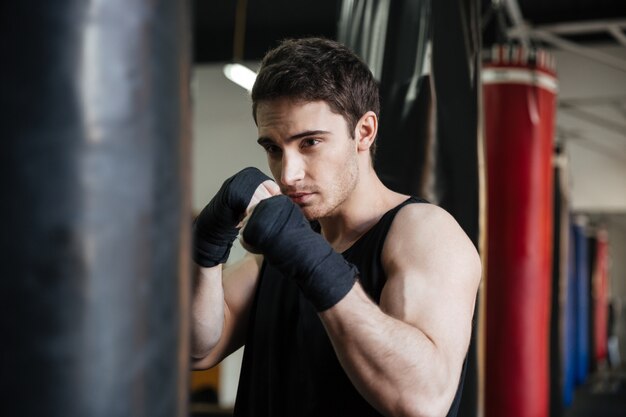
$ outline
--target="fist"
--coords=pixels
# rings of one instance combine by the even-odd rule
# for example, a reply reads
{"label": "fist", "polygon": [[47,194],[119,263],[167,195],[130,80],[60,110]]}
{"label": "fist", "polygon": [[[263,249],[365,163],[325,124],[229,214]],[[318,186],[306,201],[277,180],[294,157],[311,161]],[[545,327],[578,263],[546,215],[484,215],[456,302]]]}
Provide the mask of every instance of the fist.
{"label": "fist", "polygon": [[273,181],[268,179],[258,186],[251,198],[251,199],[246,209],[243,220],[239,223],[238,227],[243,227],[247,222],[255,207],[262,201],[273,196],[281,194],[279,186]]}

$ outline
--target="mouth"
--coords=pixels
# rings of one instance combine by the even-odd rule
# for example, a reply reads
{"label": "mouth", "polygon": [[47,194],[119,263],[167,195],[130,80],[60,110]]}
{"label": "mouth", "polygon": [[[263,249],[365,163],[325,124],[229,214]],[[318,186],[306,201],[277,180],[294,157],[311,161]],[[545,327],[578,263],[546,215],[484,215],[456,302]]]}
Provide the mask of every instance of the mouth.
{"label": "mouth", "polygon": [[305,204],[311,199],[314,194],[315,193],[299,192],[293,192],[291,193],[287,193],[287,196],[296,204],[301,205]]}

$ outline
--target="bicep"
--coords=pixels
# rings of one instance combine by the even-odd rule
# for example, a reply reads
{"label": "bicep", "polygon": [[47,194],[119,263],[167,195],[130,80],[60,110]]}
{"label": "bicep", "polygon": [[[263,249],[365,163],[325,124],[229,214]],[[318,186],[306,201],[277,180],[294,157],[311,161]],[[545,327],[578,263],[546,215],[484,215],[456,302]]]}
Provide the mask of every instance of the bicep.
{"label": "bicep", "polygon": [[262,257],[258,255],[248,254],[239,261],[224,269],[223,274],[224,302],[224,327],[219,341],[207,356],[193,364],[195,369],[203,369],[213,367],[244,344],[249,315],[255,292],[262,261]]}
{"label": "bicep", "polygon": [[438,207],[429,205],[410,205],[399,212],[389,232],[383,251],[383,264],[388,277],[381,296],[380,308],[387,313],[419,329],[442,353],[453,369],[460,369],[469,343],[474,305],[480,277],[480,261],[472,243],[451,216]]}

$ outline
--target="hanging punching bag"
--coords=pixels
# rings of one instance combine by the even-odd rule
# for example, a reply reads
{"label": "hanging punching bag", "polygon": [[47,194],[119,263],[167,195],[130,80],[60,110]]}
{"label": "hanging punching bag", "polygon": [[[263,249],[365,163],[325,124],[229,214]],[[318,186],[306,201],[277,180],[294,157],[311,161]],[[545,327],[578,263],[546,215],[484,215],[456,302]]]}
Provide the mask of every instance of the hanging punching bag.
{"label": "hanging punching bag", "polygon": [[577,295],[578,289],[576,278],[575,241],[575,227],[571,217],[568,220],[568,226],[569,234],[567,242],[567,280],[565,294],[564,346],[563,353],[564,358],[563,401],[564,407],[568,407],[573,401],[574,390],[576,385],[576,366],[578,353],[577,340],[577,313],[578,299]]}
{"label": "hanging punching bag", "polygon": [[553,250],[551,302],[550,338],[550,417],[558,417],[564,414],[563,402],[564,376],[565,322],[567,279],[567,272],[569,232],[568,181],[567,170],[567,159],[561,146],[556,146],[554,160],[554,195]]}
{"label": "hanging punching bag", "polygon": [[356,2],[345,0],[342,4],[338,33],[338,40],[354,50],[366,63],[379,83],[380,89],[381,110],[375,163],[377,173],[386,185],[396,191],[409,194],[423,196],[423,184],[432,140],[431,115],[432,104],[430,86],[428,51],[431,29],[431,0],[377,0],[365,2]]}
{"label": "hanging punching bag", "polygon": [[[478,141],[480,72],[479,58],[480,42],[479,5],[478,0],[393,0],[379,0],[356,2],[345,0],[342,4],[338,38],[362,57],[380,82],[381,112],[378,145],[375,168],[382,181],[394,191],[426,197],[451,213],[477,247],[479,239],[479,192]],[[469,417],[477,414],[477,365],[474,332],[467,356],[464,381],[459,414]]]}
{"label": "hanging punching bag", "polygon": [[549,377],[548,373],[550,300],[552,249],[552,164],[554,119],[556,99],[556,81],[553,62],[544,51],[530,51],[517,47],[495,46],[484,64],[482,76],[483,83],[487,176],[487,221],[486,330],[485,417],[548,417]]}
{"label": "hanging punching bag", "polygon": [[588,372],[592,372],[596,368],[595,347],[595,329],[596,323],[595,312],[596,314],[594,295],[595,288],[594,285],[594,276],[596,268],[596,261],[597,239],[595,231],[593,227],[590,227],[586,234],[587,240],[587,257],[588,261],[587,270],[587,279],[588,293],[587,292],[588,301],[587,318],[588,324],[587,340],[588,352]]}
{"label": "hanging punching bag", "polygon": [[576,328],[576,350],[574,382],[576,386],[584,384],[587,379],[589,367],[589,357],[590,353],[589,348],[589,310],[590,306],[589,285],[589,260],[588,241],[585,233],[585,229],[587,221],[585,217],[581,216],[577,216],[575,220],[574,229],[574,247],[575,253],[574,257],[575,267],[575,284],[577,288],[576,295]]}
{"label": "hanging punching bag", "polygon": [[601,229],[597,232],[596,249],[596,257],[593,278],[593,297],[595,314],[594,315],[595,322],[594,331],[594,352],[596,363],[600,364],[605,361],[607,357],[608,325],[608,291],[609,287],[608,276],[608,236],[606,230]]}
{"label": "hanging punching bag", "polygon": [[[432,160],[425,175],[426,195],[453,215],[477,248],[484,232],[480,228],[479,219],[484,208],[479,203],[479,191],[484,182],[483,164],[478,164],[484,150],[480,133],[480,112],[479,99],[481,86],[480,63],[481,32],[480,27],[480,2],[476,0],[436,0],[432,6],[433,24],[432,45],[432,81],[435,105],[436,133],[433,145]],[[459,415],[470,417],[478,415],[479,380],[478,345],[478,324],[472,326],[472,337],[467,355],[467,368]],[[478,323],[482,293],[478,295],[473,322]]]}
{"label": "hanging punching bag", "polygon": [[189,164],[190,146],[190,27],[187,1],[145,0],[70,0],[38,1],[24,0],[2,3],[0,55],[7,60],[1,70],[2,93],[0,100],[3,128],[0,155],[0,191],[3,201],[0,274],[2,315],[0,321],[3,343],[0,367],[1,414],[5,416],[38,417],[187,417],[189,356],[190,226]]}

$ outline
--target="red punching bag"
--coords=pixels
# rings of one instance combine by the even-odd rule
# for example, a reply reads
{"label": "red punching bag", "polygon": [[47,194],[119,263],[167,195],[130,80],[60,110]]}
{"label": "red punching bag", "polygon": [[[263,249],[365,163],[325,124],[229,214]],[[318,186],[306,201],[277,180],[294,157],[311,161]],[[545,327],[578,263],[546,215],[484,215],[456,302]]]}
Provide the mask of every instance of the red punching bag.
{"label": "red punching bag", "polygon": [[598,364],[605,361],[607,357],[608,319],[608,278],[608,239],[606,230],[600,229],[597,234],[595,260],[594,270],[592,278],[592,283],[593,287],[592,291],[594,314],[594,337],[595,359]]}
{"label": "red punching bag", "polygon": [[552,203],[553,175],[552,158],[557,84],[552,57],[543,51],[528,50],[520,47],[496,46],[491,50],[482,72],[483,87],[487,182],[487,257],[486,280],[485,399],[485,417],[547,417],[549,413],[549,333],[553,220]]}

